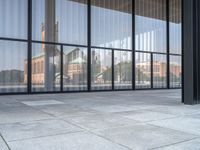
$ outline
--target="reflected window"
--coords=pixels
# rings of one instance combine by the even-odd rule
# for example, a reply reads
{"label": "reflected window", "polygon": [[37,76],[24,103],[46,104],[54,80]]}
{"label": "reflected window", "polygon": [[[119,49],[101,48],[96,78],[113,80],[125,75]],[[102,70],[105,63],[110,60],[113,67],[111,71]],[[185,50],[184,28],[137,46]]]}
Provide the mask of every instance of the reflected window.
{"label": "reflected window", "polygon": [[112,52],[111,50],[101,49],[92,49],[91,52],[91,86],[92,90],[107,90],[112,89],[112,62],[111,60],[112,56]]}
{"label": "reflected window", "polygon": [[64,91],[76,91],[87,90],[87,48],[76,47],[72,47],[64,46],[63,57],[63,87]]}
{"label": "reflected window", "polygon": [[117,89],[131,89],[132,87],[132,52],[126,51],[114,51],[114,88]]}
{"label": "reflected window", "polygon": [[136,65],[135,70],[135,85],[137,89],[150,88],[151,88],[151,58],[150,53],[144,53],[136,52],[135,57],[135,61]]}
{"label": "reflected window", "polygon": [[2,93],[21,92],[27,92],[27,44],[26,42],[8,41],[0,41],[0,87],[0,92]]}
{"label": "reflected window", "polygon": [[135,48],[136,50],[147,51],[162,52],[166,52],[166,0],[135,0],[135,15],[136,13],[135,20]]}
{"label": "reflected window", "polygon": [[181,56],[170,55],[170,87],[173,88],[180,88],[181,86],[182,75],[181,74],[182,70],[181,65]]}
{"label": "reflected window", "polygon": [[0,37],[13,38],[23,39],[27,39],[27,16],[28,12],[27,9],[28,4],[26,3],[29,1],[25,0],[0,0]]}
{"label": "reflected window", "polygon": [[92,46],[103,47],[113,48],[128,49],[132,49],[132,0],[122,0],[118,1],[114,0],[92,0],[91,3],[91,32],[92,40],[91,42]]}
{"label": "reflected window", "polygon": [[[43,44],[33,43],[32,46],[32,67],[33,65],[32,72],[32,90],[33,92],[37,92],[60,91],[60,81],[61,77],[60,70],[60,46],[47,44]],[[38,70],[40,70],[41,67],[42,72]],[[40,65],[41,63],[42,65],[42,66]]]}
{"label": "reflected window", "polygon": [[181,6],[182,0],[169,0],[169,9],[170,7],[169,14],[170,14],[169,18],[170,22],[169,25],[170,33],[169,31],[170,47],[170,53],[177,54],[181,54],[182,48],[182,30],[182,15]]}
{"label": "reflected window", "polygon": [[70,0],[33,0],[32,3],[33,10],[32,23],[33,21],[32,27],[33,33],[32,33],[34,41],[35,40],[44,41],[57,42],[73,44],[77,44],[86,45],[87,43],[87,0],[78,0],[74,1]]}
{"label": "reflected window", "polygon": [[166,79],[167,71],[167,56],[162,54],[153,54],[153,88],[166,88],[167,84],[167,77]]}

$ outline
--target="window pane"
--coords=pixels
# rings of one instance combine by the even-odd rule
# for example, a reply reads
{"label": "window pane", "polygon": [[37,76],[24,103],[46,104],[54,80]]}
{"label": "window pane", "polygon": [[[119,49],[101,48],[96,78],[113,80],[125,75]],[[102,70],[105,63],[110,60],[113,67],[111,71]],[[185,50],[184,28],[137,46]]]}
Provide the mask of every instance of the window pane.
{"label": "window pane", "polygon": [[36,40],[42,41],[59,42],[65,43],[76,44],[86,45],[87,43],[87,0],[78,0],[74,1],[68,0],[33,0],[33,21],[32,19],[33,25],[33,39]]}
{"label": "window pane", "polygon": [[23,39],[27,39],[27,13],[27,0],[0,0],[0,37],[15,38]]}
{"label": "window pane", "polygon": [[0,41],[0,87],[0,91],[1,93],[20,92],[27,92],[27,43],[23,42],[11,41]]}
{"label": "window pane", "polygon": [[64,48],[63,57],[63,89],[66,91],[74,91],[87,90],[87,48],[73,47],[69,47],[65,46]]}
{"label": "window pane", "polygon": [[91,9],[91,23],[92,27],[91,30],[92,42],[91,40],[92,46],[105,47],[113,48],[128,49],[132,49],[132,0],[92,0],[91,3],[92,4]]}
{"label": "window pane", "polygon": [[149,53],[142,53],[136,52],[135,57],[136,66],[135,70],[136,68],[135,74],[136,72],[135,77],[136,81],[135,85],[136,83],[136,88],[151,88],[151,58]]}
{"label": "window pane", "polygon": [[101,90],[112,89],[112,69],[111,60],[112,52],[111,50],[99,49],[92,49],[91,54],[91,84],[92,90]]}
{"label": "window pane", "polygon": [[132,52],[124,51],[114,51],[114,77],[115,85],[115,89],[131,89],[132,87]]}
{"label": "window pane", "polygon": [[158,54],[153,54],[153,87],[156,88],[166,88],[167,78],[166,80],[167,68],[167,62],[166,58],[167,59],[166,55]]}
{"label": "window pane", "polygon": [[170,16],[170,53],[179,54],[181,54],[182,46],[181,38],[182,34],[182,20],[181,7],[182,3],[181,5],[182,0],[169,0],[170,4],[169,9],[170,7],[170,12],[169,10]]}
{"label": "window pane", "polygon": [[135,48],[136,50],[147,51],[162,52],[166,52],[166,0],[135,0],[135,15],[136,13],[135,20]]}
{"label": "window pane", "polygon": [[36,43],[32,44],[32,91],[35,92],[54,91],[59,91],[60,89],[60,77],[61,79],[60,70],[60,47],[55,45],[45,44],[39,44]]}
{"label": "window pane", "polygon": [[170,87],[172,88],[176,88],[181,87],[181,79],[182,75],[181,74],[181,56],[175,56],[171,55],[170,58]]}

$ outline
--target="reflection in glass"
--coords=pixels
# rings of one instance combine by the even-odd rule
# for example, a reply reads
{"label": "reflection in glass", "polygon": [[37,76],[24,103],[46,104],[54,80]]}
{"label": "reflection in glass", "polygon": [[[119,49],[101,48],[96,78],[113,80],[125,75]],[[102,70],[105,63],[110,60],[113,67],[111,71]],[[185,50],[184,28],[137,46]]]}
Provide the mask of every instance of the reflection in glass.
{"label": "reflection in glass", "polygon": [[166,52],[166,0],[135,0],[135,15],[136,13],[135,20],[135,48],[136,50],[147,51],[162,52]]}
{"label": "reflection in glass", "polygon": [[135,81],[136,79],[135,84],[137,89],[144,88],[151,88],[151,60],[150,53],[142,53],[136,52],[135,57],[136,66],[135,71]]}
{"label": "reflection in glass", "polygon": [[87,0],[78,0],[74,1],[70,0],[33,0],[32,3],[33,10],[32,13],[33,14],[32,19],[33,24],[32,26],[33,34],[32,32],[33,38],[33,40],[45,41],[56,42],[66,43],[73,44],[77,44],[86,45],[87,43]]}
{"label": "reflection in glass", "polygon": [[131,89],[132,87],[132,52],[126,51],[114,51],[114,85],[115,89]]}
{"label": "reflection in glass", "polygon": [[28,15],[27,6],[27,0],[0,0],[0,37],[15,38],[23,39],[27,39],[27,13]]}
{"label": "reflection in glass", "polygon": [[153,54],[153,88],[166,88],[167,84],[166,86],[167,80],[166,76],[167,74],[167,56],[162,54]]}
{"label": "reflection in glass", "polygon": [[63,57],[63,87],[64,91],[76,91],[87,90],[87,48],[73,47],[69,47],[65,46],[64,48]]}
{"label": "reflection in glass", "polygon": [[60,81],[61,77],[60,70],[60,47],[55,45],[45,44],[39,44],[35,43],[33,44],[32,45],[32,91],[35,92],[40,92],[55,91],[59,91],[60,89]]}
{"label": "reflection in glass", "polygon": [[169,0],[170,6],[169,5],[170,11],[169,10],[170,16],[169,15],[170,20],[170,34],[169,32],[170,36],[170,53],[177,54],[181,54],[182,46],[181,38],[182,34],[182,16],[181,12],[182,12],[181,10],[182,0]]}
{"label": "reflection in glass", "polygon": [[181,87],[181,76],[182,78],[181,71],[181,56],[176,56],[170,55],[170,87],[173,88],[177,88]]}
{"label": "reflection in glass", "polygon": [[27,63],[26,65],[27,59],[27,43],[23,42],[9,41],[0,41],[0,87],[0,91],[1,93],[18,92],[27,92]]}
{"label": "reflection in glass", "polygon": [[112,89],[112,67],[111,58],[112,54],[111,50],[101,49],[92,49],[91,52],[91,86],[92,90],[103,90]]}
{"label": "reflection in glass", "polygon": [[113,48],[128,49],[132,49],[132,0],[117,0],[119,1],[113,0],[91,0],[91,26],[92,46],[104,47]]}

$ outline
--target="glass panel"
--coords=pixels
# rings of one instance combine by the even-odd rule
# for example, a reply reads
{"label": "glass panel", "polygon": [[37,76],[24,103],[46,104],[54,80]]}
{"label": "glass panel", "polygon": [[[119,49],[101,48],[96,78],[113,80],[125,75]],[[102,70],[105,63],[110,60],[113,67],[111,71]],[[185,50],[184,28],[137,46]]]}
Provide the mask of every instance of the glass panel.
{"label": "glass panel", "polygon": [[112,52],[111,50],[101,49],[92,49],[91,54],[91,89],[94,90],[103,90],[112,89],[112,62],[111,60],[112,56]]}
{"label": "glass panel", "polygon": [[142,53],[136,52],[135,55],[135,61],[136,63],[135,74],[136,72],[135,76],[136,82],[135,80],[136,87],[137,89],[146,88],[151,88],[151,58],[150,53]]}
{"label": "glass panel", "polygon": [[76,44],[86,45],[87,43],[87,0],[78,0],[74,1],[70,0],[33,0],[33,4],[32,2],[33,8],[33,18],[32,22],[33,22],[32,28],[33,32],[33,39],[36,40],[42,41],[59,42],[65,43]]}
{"label": "glass panel", "polygon": [[132,49],[132,0],[92,0],[91,3],[92,4],[91,9],[91,26],[92,46],[105,47],[113,48],[126,49]]}
{"label": "glass panel", "polygon": [[182,78],[181,72],[182,68],[181,70],[181,56],[176,56],[170,55],[170,87],[173,88],[177,88],[181,87],[181,79],[182,81],[181,76]]}
{"label": "glass panel", "polygon": [[27,0],[0,0],[0,37],[15,38],[23,39],[27,39],[27,5]]}
{"label": "glass panel", "polygon": [[126,51],[114,51],[114,79],[115,89],[131,89],[132,87],[132,52]]}
{"label": "glass panel", "polygon": [[135,15],[136,13],[135,20],[135,48],[136,50],[147,51],[162,52],[166,52],[166,0],[135,0]]}
{"label": "glass panel", "polygon": [[63,57],[63,89],[66,91],[74,91],[87,90],[87,48],[73,47],[69,47],[65,46],[64,48]]}
{"label": "glass panel", "polygon": [[167,80],[166,76],[167,74],[167,57],[166,55],[158,54],[153,54],[153,88],[166,88],[167,84],[166,86]]}
{"label": "glass panel", "polygon": [[169,23],[170,27],[170,53],[179,54],[181,54],[182,44],[182,37],[181,39],[182,35],[182,16],[181,12],[182,12],[181,10],[182,0],[169,0],[170,4],[169,9],[170,7],[170,12],[169,10],[170,16],[170,25]]}
{"label": "glass panel", "polygon": [[32,46],[32,91],[35,92],[40,92],[55,91],[59,91],[60,89],[60,80],[61,76],[60,71],[60,46],[53,45],[47,44],[41,44],[33,43]]}
{"label": "glass panel", "polygon": [[0,93],[22,92],[27,92],[27,43],[23,42],[11,41],[0,41],[0,87]]}

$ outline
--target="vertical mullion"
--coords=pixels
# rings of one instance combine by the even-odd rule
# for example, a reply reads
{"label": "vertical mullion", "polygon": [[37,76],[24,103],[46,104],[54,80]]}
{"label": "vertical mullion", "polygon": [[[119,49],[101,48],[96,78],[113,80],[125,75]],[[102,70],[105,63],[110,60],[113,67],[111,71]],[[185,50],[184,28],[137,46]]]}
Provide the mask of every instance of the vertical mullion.
{"label": "vertical mullion", "polygon": [[87,40],[88,44],[88,55],[87,53],[88,57],[87,74],[88,79],[87,77],[88,83],[87,82],[88,86],[88,91],[91,91],[91,0],[88,0],[87,15],[88,17],[87,22],[88,26],[87,24],[88,40],[87,38],[88,42]]}
{"label": "vertical mullion", "polygon": [[60,91],[63,92],[63,66],[64,68],[63,61],[63,45],[59,46],[61,47],[61,51],[60,60],[60,76],[61,74],[60,79]]}
{"label": "vertical mullion", "polygon": [[166,20],[167,26],[167,30],[166,28],[167,33],[166,37],[167,35],[167,87],[169,90],[170,86],[170,54],[169,56],[170,52],[170,40],[169,42],[170,38],[170,32],[169,34],[170,30],[170,23],[169,25],[170,19],[170,11],[169,13],[170,9],[170,5],[168,4],[170,4],[169,0],[166,0],[166,14],[167,22]]}
{"label": "vertical mullion", "polygon": [[181,31],[182,32],[181,37],[182,35],[181,41],[181,45],[182,49],[181,54],[181,80],[182,78],[181,84],[182,90],[181,94],[182,98],[182,103],[184,103],[184,1],[182,0],[181,3],[181,16],[182,14],[181,19],[181,25],[182,23],[181,28],[182,28]]}
{"label": "vertical mullion", "polygon": [[151,51],[150,55],[151,67],[150,75],[151,73],[151,88],[153,88],[153,53]]}
{"label": "vertical mullion", "polygon": [[135,0],[133,0],[132,3],[132,89],[135,90]]}
{"label": "vertical mullion", "polygon": [[29,82],[27,82],[28,94],[32,93],[31,92],[31,88],[32,82],[31,84],[32,80],[31,82],[32,78],[31,80],[32,76],[32,64],[31,66],[32,62],[31,63],[32,55],[32,0],[28,0],[28,50],[27,48],[28,52],[27,55],[28,53],[27,65],[28,63],[27,67],[28,65],[27,71],[28,75],[27,79],[28,77],[27,81]]}
{"label": "vertical mullion", "polygon": [[112,90],[114,90],[114,50],[112,48],[112,63],[111,61],[112,65],[112,72],[111,70],[112,74]]}

